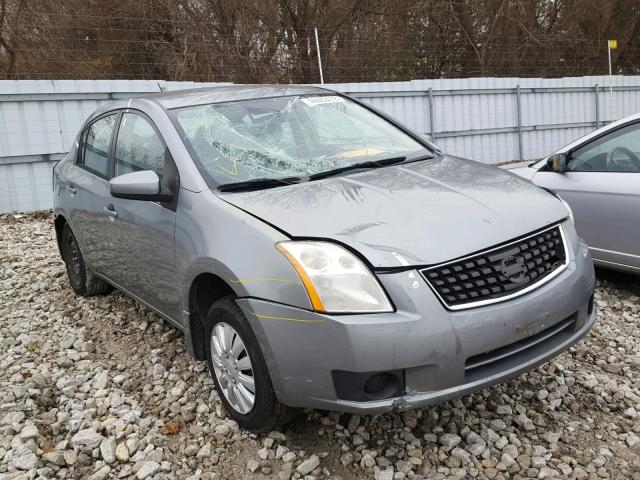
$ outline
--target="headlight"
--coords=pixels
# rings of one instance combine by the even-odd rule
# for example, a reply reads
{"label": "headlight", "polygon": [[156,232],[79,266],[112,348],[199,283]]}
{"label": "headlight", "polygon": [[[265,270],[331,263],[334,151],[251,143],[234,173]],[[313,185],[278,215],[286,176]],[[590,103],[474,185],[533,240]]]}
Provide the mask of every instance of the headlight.
{"label": "headlight", "polygon": [[276,244],[276,248],[284,254],[298,273],[307,292],[314,310],[320,312],[333,312],[337,313],[354,312],[389,312],[393,309],[385,293],[377,280],[369,269],[354,255],[342,247],[333,243],[318,241],[288,241]]}
{"label": "headlight", "polygon": [[569,214],[569,217],[572,223],[575,223],[574,218],[573,212],[570,206],[563,198],[556,194],[557,197],[563,204],[567,209]]}

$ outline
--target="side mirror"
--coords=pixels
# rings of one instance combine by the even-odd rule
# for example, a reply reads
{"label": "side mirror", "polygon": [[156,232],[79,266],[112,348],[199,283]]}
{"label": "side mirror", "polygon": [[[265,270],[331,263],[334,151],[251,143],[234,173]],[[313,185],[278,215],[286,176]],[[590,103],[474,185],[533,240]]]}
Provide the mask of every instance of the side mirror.
{"label": "side mirror", "polygon": [[158,176],[154,171],[148,170],[138,171],[125,174],[113,178],[109,181],[110,191],[112,197],[136,200],[161,201],[166,201],[165,196],[160,194],[160,180]]}
{"label": "side mirror", "polygon": [[567,155],[564,153],[558,153],[551,156],[547,158],[546,164],[548,169],[555,172],[560,173],[564,173],[567,169]]}

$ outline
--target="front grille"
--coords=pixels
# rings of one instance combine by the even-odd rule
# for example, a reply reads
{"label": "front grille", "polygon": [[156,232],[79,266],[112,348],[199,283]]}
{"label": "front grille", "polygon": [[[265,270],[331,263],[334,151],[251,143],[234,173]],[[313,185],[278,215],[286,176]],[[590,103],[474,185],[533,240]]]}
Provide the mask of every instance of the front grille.
{"label": "front grille", "polygon": [[563,235],[560,226],[557,225],[528,236],[465,258],[421,270],[422,275],[444,304],[451,309],[461,309],[502,300],[531,289],[555,272],[559,274],[559,269],[566,264],[566,255]]}

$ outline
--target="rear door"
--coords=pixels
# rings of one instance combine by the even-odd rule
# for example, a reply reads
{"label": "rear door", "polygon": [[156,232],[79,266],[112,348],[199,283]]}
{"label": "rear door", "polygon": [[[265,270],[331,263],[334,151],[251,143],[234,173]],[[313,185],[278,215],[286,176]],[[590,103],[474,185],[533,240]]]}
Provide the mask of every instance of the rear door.
{"label": "rear door", "polygon": [[76,160],[67,170],[61,186],[61,194],[70,218],[70,223],[85,260],[91,270],[104,274],[108,268],[108,241],[105,232],[106,220],[103,208],[105,199],[108,195],[108,180],[110,171],[109,156],[112,140],[119,113],[112,112],[99,117],[93,121],[81,132]]}
{"label": "rear door", "polygon": [[594,259],[612,263],[640,267],[640,174],[640,122],[621,127],[572,150],[569,154],[567,171],[561,174],[544,169],[536,173],[533,181],[537,184],[557,192],[570,204],[574,212],[577,230],[591,248]]}
{"label": "rear door", "polygon": [[161,136],[149,118],[140,112],[130,110],[123,113],[115,139],[112,177],[136,171],[152,170],[158,174],[163,192],[173,191],[174,199],[172,203],[164,203],[116,198],[108,194],[104,203],[109,225],[108,231],[110,243],[110,278],[117,284],[172,318],[178,318],[178,286],[175,281],[175,251],[174,247],[175,217],[178,189],[177,169]]}

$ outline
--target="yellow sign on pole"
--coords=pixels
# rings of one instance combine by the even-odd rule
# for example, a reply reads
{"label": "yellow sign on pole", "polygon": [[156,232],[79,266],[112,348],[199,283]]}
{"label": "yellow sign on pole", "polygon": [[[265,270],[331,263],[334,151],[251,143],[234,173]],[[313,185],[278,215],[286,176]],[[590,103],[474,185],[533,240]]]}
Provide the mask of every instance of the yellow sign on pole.
{"label": "yellow sign on pole", "polygon": [[610,49],[617,49],[617,40],[615,39],[611,39],[609,40],[608,41],[608,45]]}

